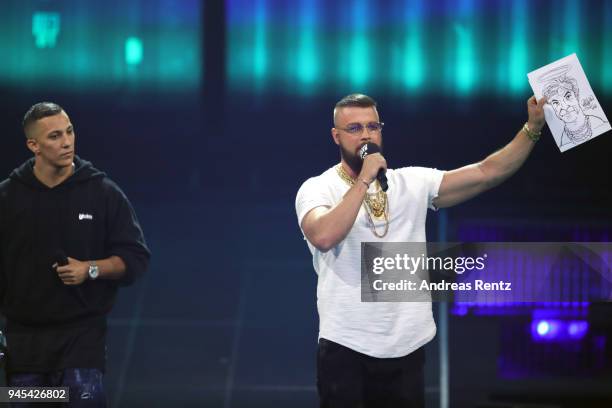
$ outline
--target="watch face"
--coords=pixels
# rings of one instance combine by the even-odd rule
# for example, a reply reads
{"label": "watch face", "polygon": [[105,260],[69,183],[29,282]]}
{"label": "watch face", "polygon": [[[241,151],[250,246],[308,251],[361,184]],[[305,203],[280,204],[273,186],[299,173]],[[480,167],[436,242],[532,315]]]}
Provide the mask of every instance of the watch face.
{"label": "watch face", "polygon": [[91,279],[95,279],[97,278],[99,273],[99,269],[98,266],[94,265],[90,265],[89,270],[88,272]]}

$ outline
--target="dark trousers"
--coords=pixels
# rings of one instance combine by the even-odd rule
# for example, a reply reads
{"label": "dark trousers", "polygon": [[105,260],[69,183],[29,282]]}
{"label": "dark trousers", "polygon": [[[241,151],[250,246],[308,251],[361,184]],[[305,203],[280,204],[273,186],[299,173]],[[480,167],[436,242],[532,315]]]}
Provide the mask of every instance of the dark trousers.
{"label": "dark trousers", "polygon": [[102,382],[103,374],[99,369],[89,369],[67,368],[67,369],[55,371],[47,373],[9,373],[7,382],[9,387],[69,387],[69,403],[16,403],[15,406],[21,408],[32,406],[33,408],[54,407],[70,408],[85,407],[89,407],[102,408],[106,407],[106,399]]}
{"label": "dark trousers", "polygon": [[358,352],[328,340],[321,338],[319,342],[317,361],[317,384],[321,408],[424,408],[424,371],[425,353],[422,347],[409,355],[397,358],[375,358]]}

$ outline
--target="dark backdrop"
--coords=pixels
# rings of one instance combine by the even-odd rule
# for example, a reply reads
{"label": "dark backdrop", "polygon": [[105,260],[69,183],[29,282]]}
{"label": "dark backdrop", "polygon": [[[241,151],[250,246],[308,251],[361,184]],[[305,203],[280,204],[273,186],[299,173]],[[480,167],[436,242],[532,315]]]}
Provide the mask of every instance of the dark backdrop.
{"label": "dark backdrop", "polygon": [[[337,163],[339,153],[330,136],[333,104],[344,94],[360,89],[332,90],[303,98],[273,87],[264,93],[229,88],[225,74],[225,9],[222,2],[203,2],[203,51],[205,66],[202,89],[177,93],[61,89],[51,84],[43,90],[12,83],[0,85],[0,108],[4,125],[0,174],[6,175],[30,155],[19,124],[24,113],[36,101],[52,100],[66,108],[76,129],[78,154],[108,173],[128,194],[137,212],[153,254],[151,269],[144,279],[122,292],[110,319],[106,383],[113,406],[315,407],[315,356],[317,335],[316,280],[309,253],[298,226],[294,208],[295,195],[302,182]],[[439,214],[429,213],[428,239],[459,240],[461,227],[492,224],[506,240],[572,240],[572,230],[609,231],[611,222],[610,163],[611,140],[609,134],[560,155],[547,129],[530,158],[513,179],[475,199]],[[385,88],[373,89],[385,127],[385,155],[391,168],[413,165],[450,169],[479,160],[509,142],[526,120],[527,92],[513,96],[477,94],[468,98],[440,92],[401,97]],[[610,396],[610,376],[585,376],[578,378],[553,373],[514,380],[502,379],[496,366],[502,343],[501,328],[510,324],[508,317],[450,317],[451,406],[473,406],[497,393],[555,402],[563,389],[564,401],[602,400]],[[427,393],[430,406],[436,406],[439,392],[437,340],[428,346]],[[605,112],[612,113],[612,99],[599,96]],[[440,237],[440,215],[447,221],[444,237]],[[528,333],[515,332],[517,339],[528,337]],[[586,240],[603,240],[596,233]]]}

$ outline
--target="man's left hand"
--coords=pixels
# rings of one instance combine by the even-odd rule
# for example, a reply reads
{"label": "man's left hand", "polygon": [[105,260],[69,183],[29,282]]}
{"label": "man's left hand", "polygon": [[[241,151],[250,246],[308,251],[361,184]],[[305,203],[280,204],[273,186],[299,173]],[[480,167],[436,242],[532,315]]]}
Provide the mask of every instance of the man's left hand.
{"label": "man's left hand", "polygon": [[65,285],[79,285],[88,279],[89,263],[87,262],[80,261],[76,259],[68,257],[68,264],[63,266],[58,266],[56,269],[59,277]]}
{"label": "man's left hand", "polygon": [[547,97],[543,97],[537,102],[535,96],[533,96],[527,101],[528,109],[528,126],[530,130],[539,133],[545,124],[544,105],[547,101]]}

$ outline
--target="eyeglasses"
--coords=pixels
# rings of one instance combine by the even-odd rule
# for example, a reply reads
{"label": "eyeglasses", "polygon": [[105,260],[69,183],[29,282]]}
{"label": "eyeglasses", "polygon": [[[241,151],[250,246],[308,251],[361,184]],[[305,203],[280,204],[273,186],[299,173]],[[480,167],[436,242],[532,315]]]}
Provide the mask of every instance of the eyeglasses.
{"label": "eyeglasses", "polygon": [[[337,129],[345,131],[352,134],[362,133],[364,129],[364,125],[360,123],[351,123],[345,128],[337,128]],[[381,131],[384,125],[384,122],[368,122],[365,126],[369,134],[371,132],[373,133]]]}

